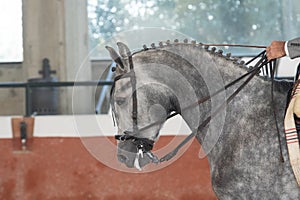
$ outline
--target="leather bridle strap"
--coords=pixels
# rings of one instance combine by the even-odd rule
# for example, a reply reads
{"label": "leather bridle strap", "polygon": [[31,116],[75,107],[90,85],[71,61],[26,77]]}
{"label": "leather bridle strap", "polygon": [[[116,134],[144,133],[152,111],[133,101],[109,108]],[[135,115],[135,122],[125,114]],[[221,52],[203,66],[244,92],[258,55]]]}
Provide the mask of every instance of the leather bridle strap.
{"label": "leather bridle strap", "polygon": [[[136,79],[133,62],[132,59],[132,54],[129,52],[127,52],[128,56],[129,66],[130,71],[124,74],[119,75],[114,78],[114,80],[110,93],[111,98],[114,90],[116,81],[117,81],[124,78],[130,78],[131,85],[132,91],[132,118],[133,128],[133,132],[138,133],[138,122],[137,118],[138,113],[137,108],[137,96],[136,83]],[[112,102],[111,101],[111,105],[113,109],[113,113],[114,111],[114,106]],[[120,59],[119,57],[116,59]]]}
{"label": "leather bridle strap", "polygon": [[276,59],[275,59],[270,62],[269,62],[271,78],[271,103],[273,112],[274,120],[275,118],[275,123],[278,139],[279,146],[280,152],[280,158],[281,162],[284,162],[283,154],[282,152],[281,141],[280,130],[279,130],[277,117],[275,105],[274,92],[274,87],[275,73]]}
{"label": "leather bridle strap", "polygon": [[135,74],[134,69],[132,58],[132,56],[130,52],[129,53],[128,57],[129,61],[130,72],[131,74],[130,78],[132,89],[132,113],[133,127],[133,131],[134,133],[138,133],[138,120],[137,101],[137,97],[136,82],[136,78]]}
{"label": "leather bridle strap", "polygon": [[115,138],[116,140],[123,141],[130,140],[136,145],[138,149],[140,149],[144,152],[148,152],[152,150],[154,143],[154,141],[147,138],[142,138],[136,137],[132,135],[126,134],[122,135],[116,135]]}

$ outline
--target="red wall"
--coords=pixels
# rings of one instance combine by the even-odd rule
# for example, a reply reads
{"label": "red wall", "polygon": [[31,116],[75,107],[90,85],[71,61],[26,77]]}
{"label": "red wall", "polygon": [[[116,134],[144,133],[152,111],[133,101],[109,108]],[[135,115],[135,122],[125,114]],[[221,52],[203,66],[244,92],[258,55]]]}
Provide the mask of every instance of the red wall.
{"label": "red wall", "polygon": [[[33,138],[32,151],[25,153],[13,151],[13,144],[11,139],[0,139],[0,200],[13,200],[17,199],[24,200],[65,200],[100,199],[107,200],[124,199],[133,200],[137,199],[150,200],[165,200],[216,199],[211,187],[208,164],[207,159],[198,159],[199,145],[195,140],[187,151],[177,160],[170,165],[160,170],[148,173],[140,174],[136,174],[121,172],[107,167],[93,157],[89,153],[82,144],[79,138]],[[159,139],[161,145],[168,141],[169,137],[164,136]]]}

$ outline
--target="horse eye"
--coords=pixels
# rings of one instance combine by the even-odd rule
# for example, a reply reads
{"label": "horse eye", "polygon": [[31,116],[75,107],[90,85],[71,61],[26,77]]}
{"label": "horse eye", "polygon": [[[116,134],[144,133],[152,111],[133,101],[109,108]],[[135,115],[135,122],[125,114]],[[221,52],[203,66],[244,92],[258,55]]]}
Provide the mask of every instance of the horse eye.
{"label": "horse eye", "polygon": [[121,106],[122,105],[126,102],[126,98],[117,98],[119,99],[115,99],[117,100],[115,101],[117,105]]}

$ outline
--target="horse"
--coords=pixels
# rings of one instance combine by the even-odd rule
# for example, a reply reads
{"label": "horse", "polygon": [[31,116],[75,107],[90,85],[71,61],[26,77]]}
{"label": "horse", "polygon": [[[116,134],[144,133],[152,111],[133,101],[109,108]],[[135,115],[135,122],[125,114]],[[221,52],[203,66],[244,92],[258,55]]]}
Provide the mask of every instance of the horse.
{"label": "horse", "polygon": [[[275,80],[258,75],[258,71],[254,71],[253,77],[241,88],[242,82],[227,88],[228,84],[242,76],[250,70],[244,63],[228,54],[224,56],[221,51],[192,42],[159,42],[159,47],[154,44],[149,47],[145,46],[140,50],[132,53],[127,45],[117,42],[119,53],[112,47],[106,47],[117,66],[114,70],[116,75],[111,93],[111,103],[114,116],[118,129],[118,160],[130,168],[135,167],[140,170],[151,162],[159,163],[158,159],[151,152],[152,147],[159,138],[159,131],[171,114],[180,114],[191,130],[196,133],[195,135],[208,157],[213,190],[219,199],[300,199],[300,191],[290,165],[287,149],[283,123],[287,97],[287,93],[291,87],[291,81]],[[233,94],[235,90],[240,90],[229,103],[224,105],[224,100]],[[199,126],[204,123],[205,119],[210,119],[208,125],[199,130]],[[207,100],[200,104],[195,102],[208,96]]]}

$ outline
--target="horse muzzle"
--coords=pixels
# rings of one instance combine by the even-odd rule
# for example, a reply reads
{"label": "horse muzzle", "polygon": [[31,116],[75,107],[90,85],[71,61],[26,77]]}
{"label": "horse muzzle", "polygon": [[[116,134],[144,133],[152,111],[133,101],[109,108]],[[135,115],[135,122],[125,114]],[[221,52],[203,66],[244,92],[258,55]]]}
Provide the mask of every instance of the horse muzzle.
{"label": "horse muzzle", "polygon": [[117,157],[120,162],[125,164],[128,168],[135,168],[141,171],[144,166],[152,162],[153,162],[148,152],[144,152],[140,149],[138,149],[136,145],[130,141],[123,141],[118,143],[118,148]]}

